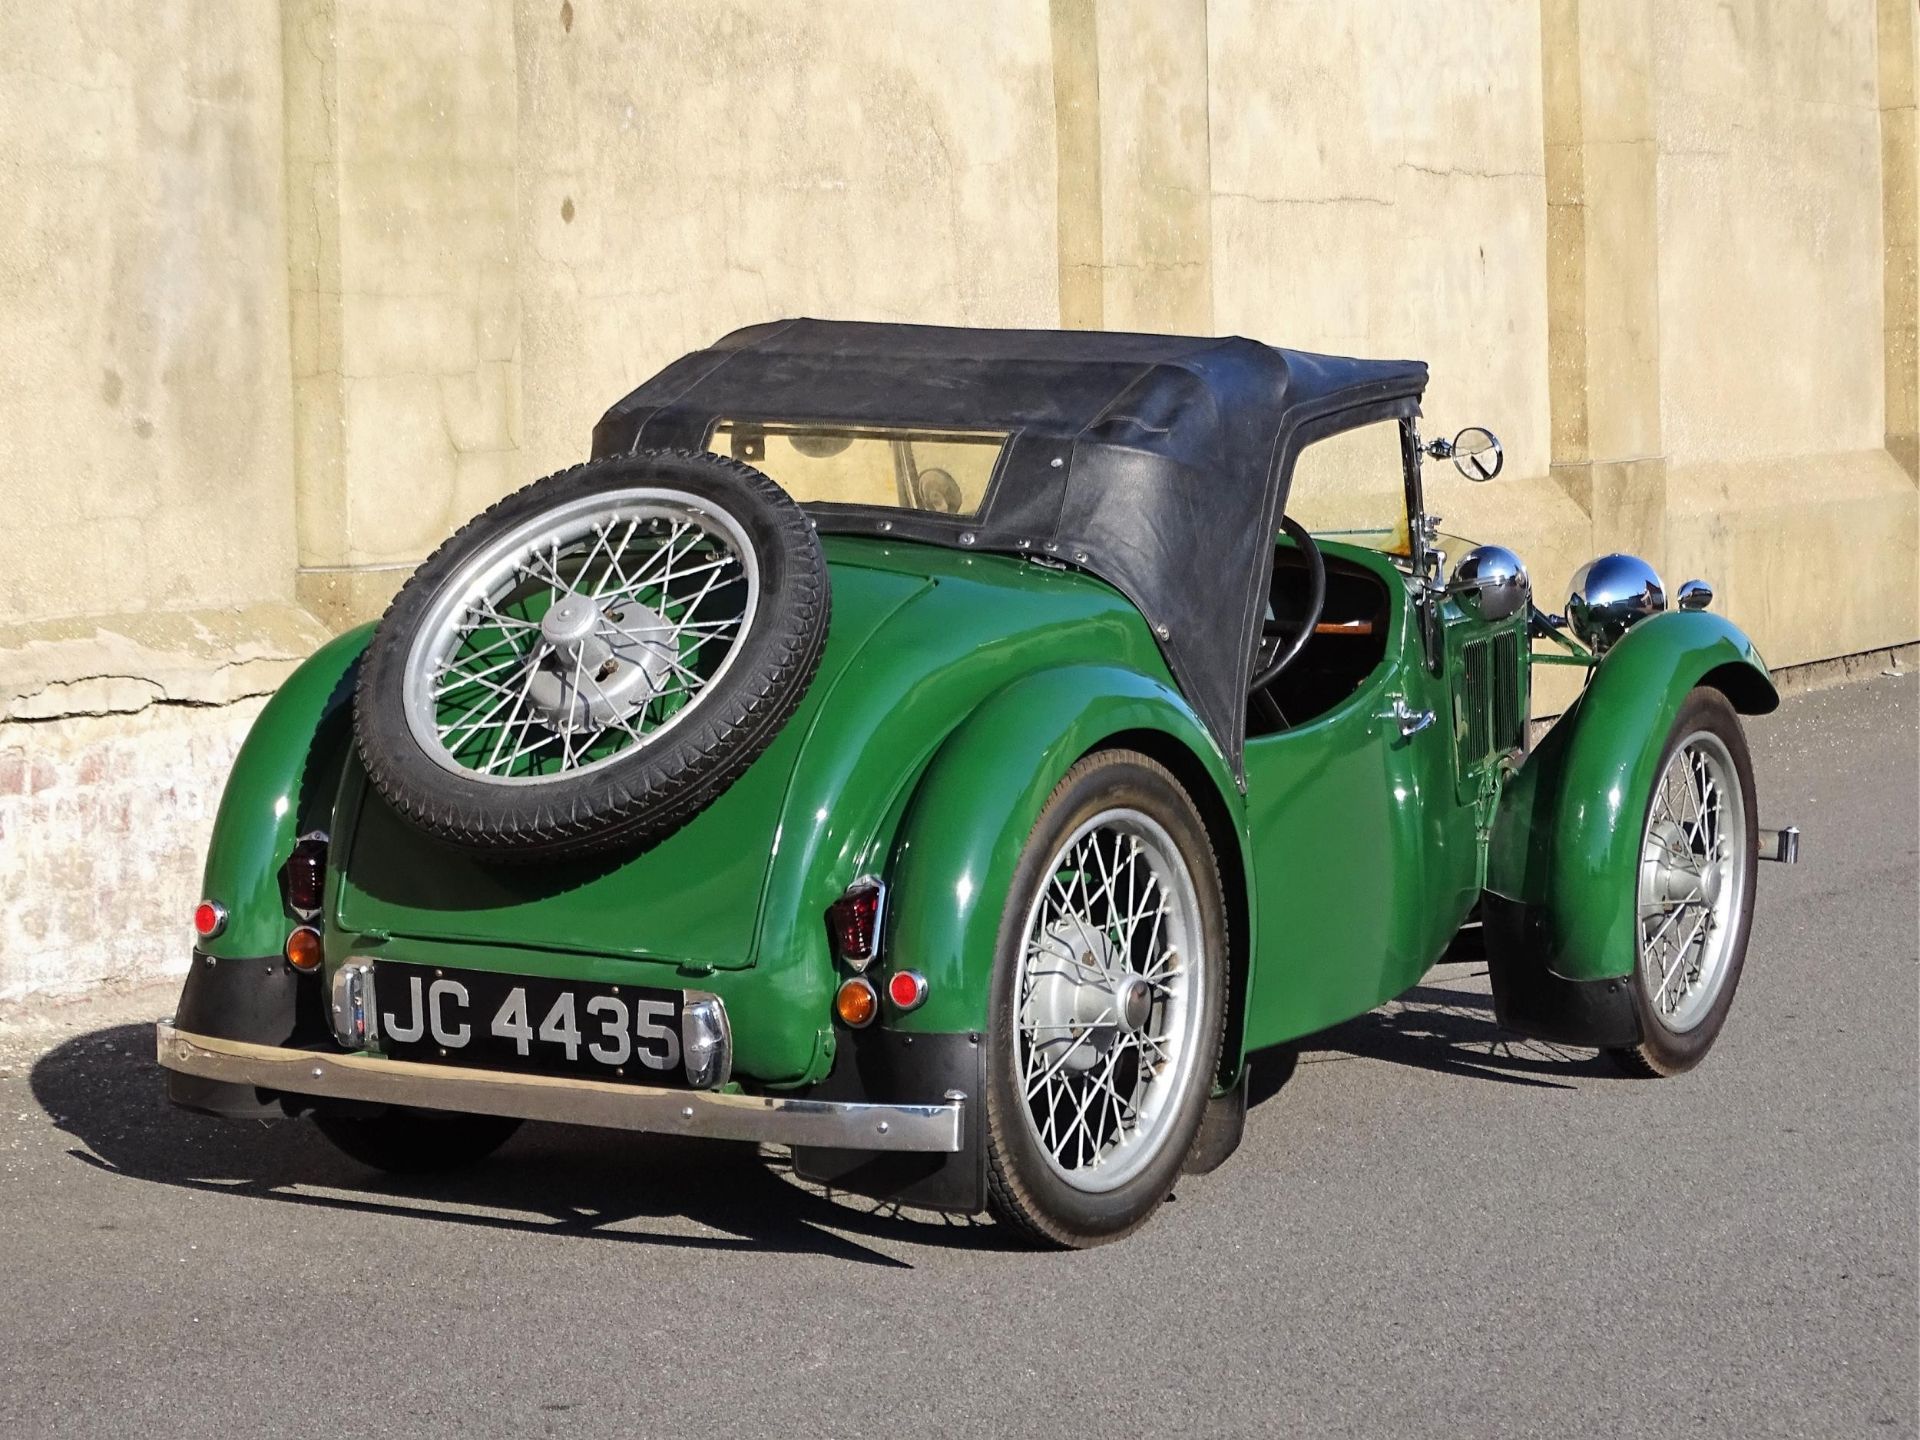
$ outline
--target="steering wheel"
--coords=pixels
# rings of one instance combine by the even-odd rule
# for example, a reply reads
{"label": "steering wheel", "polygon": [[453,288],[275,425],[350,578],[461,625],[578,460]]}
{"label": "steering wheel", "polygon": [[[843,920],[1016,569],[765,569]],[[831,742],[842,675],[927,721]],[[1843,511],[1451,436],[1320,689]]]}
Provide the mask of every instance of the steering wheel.
{"label": "steering wheel", "polygon": [[[1298,656],[1313,633],[1325,606],[1326,590],[1326,568],[1321,551],[1307,530],[1290,517],[1282,517],[1279,527],[1295,544],[1307,561],[1309,573],[1309,592],[1305,616],[1289,640],[1290,626],[1276,619],[1264,619],[1255,654],[1256,669],[1249,686],[1250,693],[1257,692],[1271,684]],[[1273,656],[1262,667],[1259,657],[1271,641],[1276,647]]]}

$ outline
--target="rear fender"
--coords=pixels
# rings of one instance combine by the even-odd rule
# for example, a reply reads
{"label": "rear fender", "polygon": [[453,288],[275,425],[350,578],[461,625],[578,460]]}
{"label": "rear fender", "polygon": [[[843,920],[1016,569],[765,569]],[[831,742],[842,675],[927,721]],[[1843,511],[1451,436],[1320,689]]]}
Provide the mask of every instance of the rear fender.
{"label": "rear fender", "polygon": [[278,956],[285,942],[289,923],[280,887],[280,874],[300,833],[309,828],[327,829],[342,762],[350,745],[351,698],[359,661],[374,628],[366,624],[333,639],[295,670],[263,708],[236,757],[219,805],[204,872],[203,894],[220,902],[229,913],[225,929],[217,936],[199,941],[200,952],[220,958]]}
{"label": "rear fender", "polygon": [[1628,976],[1635,962],[1636,885],[1643,819],[1661,752],[1680,708],[1696,685],[1719,688],[1742,714],[1766,713],[1778,706],[1778,692],[1749,638],[1727,620],[1711,613],[1671,611],[1651,618],[1632,628],[1603,658],[1578,701],[1561,717],[1505,787],[1489,848],[1486,944],[1496,979],[1528,970],[1549,989],[1554,979],[1591,983]]}
{"label": "rear fender", "polygon": [[[1082,756],[1111,740],[1164,752],[1191,791],[1203,776],[1215,793],[1194,795],[1203,812],[1233,816],[1231,842],[1212,825],[1222,867],[1239,867],[1226,888],[1233,898],[1247,859],[1241,805],[1223,758],[1184,701],[1167,685],[1125,668],[1086,665],[1035,673],[1007,686],[982,703],[942,745],[914,794],[892,852],[887,962],[921,971],[930,984],[924,1006],[890,1022],[896,1029],[933,1032],[980,1031],[986,1027],[995,947],[1014,870],[1047,798],[1067,770]],[[1229,1049],[1238,1057],[1240,1036],[1234,1034]]]}

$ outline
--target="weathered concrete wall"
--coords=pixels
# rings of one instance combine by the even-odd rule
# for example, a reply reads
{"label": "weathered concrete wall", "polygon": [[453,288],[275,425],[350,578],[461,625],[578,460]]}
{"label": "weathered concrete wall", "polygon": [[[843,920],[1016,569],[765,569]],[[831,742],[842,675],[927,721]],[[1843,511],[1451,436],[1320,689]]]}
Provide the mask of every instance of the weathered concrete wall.
{"label": "weathered concrete wall", "polygon": [[[1882,187],[1861,182],[1879,170],[1882,150],[1877,6],[1801,6],[1743,0],[1722,7],[1658,6],[1653,36],[1658,158],[1657,245],[1661,414],[1668,457],[1666,567],[1716,577],[1768,655],[1797,660],[1905,641],[1914,635],[1914,479],[1888,451],[1886,290],[1878,281],[1887,257]],[[1905,544],[1870,543],[1889,534],[1904,536]]]}
{"label": "weathered concrete wall", "polygon": [[0,7],[0,461],[0,905],[0,1004],[178,968],[187,954],[181,918],[197,893],[204,833],[226,769],[256,703],[325,632],[293,604],[295,558],[280,27],[273,7],[240,0],[183,6],[92,3]]}
{"label": "weathered concrete wall", "polygon": [[77,717],[31,724],[0,724],[0,1009],[33,997],[61,997],[103,985],[123,985],[186,971],[192,934],[183,919],[197,902],[204,844],[228,769],[262,700],[211,707],[155,706],[131,724],[124,718]]}
{"label": "weathered concrete wall", "polygon": [[291,597],[292,552],[286,279],[281,140],[282,60],[275,12],[245,0],[184,6],[99,3],[0,6],[0,336],[0,519],[10,538],[0,570],[0,623],[224,606]]}
{"label": "weathered concrete wall", "polygon": [[526,431],[522,462],[528,476],[582,459],[600,411],[668,361],[740,325],[793,314],[983,325],[1052,324],[1056,314],[1053,138],[1048,13],[1027,0],[994,0],[959,11],[901,0],[838,0],[798,7],[688,0],[643,6],[530,2],[516,8],[519,91],[519,240]]}
{"label": "weathered concrete wall", "polygon": [[[1777,665],[1894,644],[1920,634],[1914,555],[1920,395],[1915,69],[1920,33],[1912,0],[1737,0],[1713,6],[1645,0],[987,0],[960,8],[894,0],[661,0],[190,0],[158,8],[70,1],[0,10],[0,327],[0,519],[10,540],[0,578],[0,999],[67,992],[174,962],[219,779],[256,702],[327,630],[378,611],[408,570],[461,520],[529,478],[582,457],[599,411],[664,362],[734,326],[787,314],[1245,333],[1297,346],[1430,361],[1429,431],[1486,422],[1507,442],[1507,476],[1476,488],[1433,466],[1430,494],[1450,533],[1499,537],[1526,555],[1547,604],[1579,563],[1604,547],[1643,551],[1673,580],[1704,573]],[[1390,452],[1358,444],[1324,455],[1302,507],[1350,521],[1391,508],[1399,490]]]}
{"label": "weathered concrete wall", "polygon": [[334,624],[380,609],[409,568],[465,519],[526,479],[518,452],[520,401],[515,72],[512,9],[508,0],[287,0],[281,8],[288,65],[286,117],[294,391],[298,415],[299,597]]}

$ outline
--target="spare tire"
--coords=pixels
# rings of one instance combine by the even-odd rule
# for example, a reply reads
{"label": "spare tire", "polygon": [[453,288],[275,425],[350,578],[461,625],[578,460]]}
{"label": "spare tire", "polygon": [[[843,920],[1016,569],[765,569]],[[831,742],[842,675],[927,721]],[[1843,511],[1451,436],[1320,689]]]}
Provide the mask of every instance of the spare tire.
{"label": "spare tire", "polygon": [[771,479],[744,463],[718,455],[643,451],[582,464],[527,485],[468,523],[416,570],[379,623],[359,674],[353,715],[358,751],[373,784],[399,814],[434,837],[505,860],[536,860],[658,839],[683,824],[724,790],[765,749],[797,707],[819,663],[831,597],[824,558],[808,518]]}

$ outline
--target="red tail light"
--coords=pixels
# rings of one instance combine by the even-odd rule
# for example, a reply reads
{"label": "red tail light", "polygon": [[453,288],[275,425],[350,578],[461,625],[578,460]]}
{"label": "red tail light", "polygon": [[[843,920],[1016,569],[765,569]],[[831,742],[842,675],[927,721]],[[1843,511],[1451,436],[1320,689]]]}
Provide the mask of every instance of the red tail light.
{"label": "red tail light", "polygon": [[888,997],[900,1011],[911,1011],[923,1003],[928,993],[928,982],[918,971],[902,970],[893,974],[888,983]]}
{"label": "red tail light", "polygon": [[311,919],[318,915],[323,899],[328,837],[319,831],[304,837],[296,844],[284,869],[287,900],[290,908],[302,918]]}
{"label": "red tail light", "polygon": [[225,929],[228,917],[225,908],[216,901],[207,899],[201,901],[194,910],[193,923],[196,934],[201,938],[211,938],[217,936]]}
{"label": "red tail light", "polygon": [[863,971],[878,956],[884,915],[885,887],[875,877],[857,879],[828,910],[828,923],[836,949],[841,959],[857,971]]}

